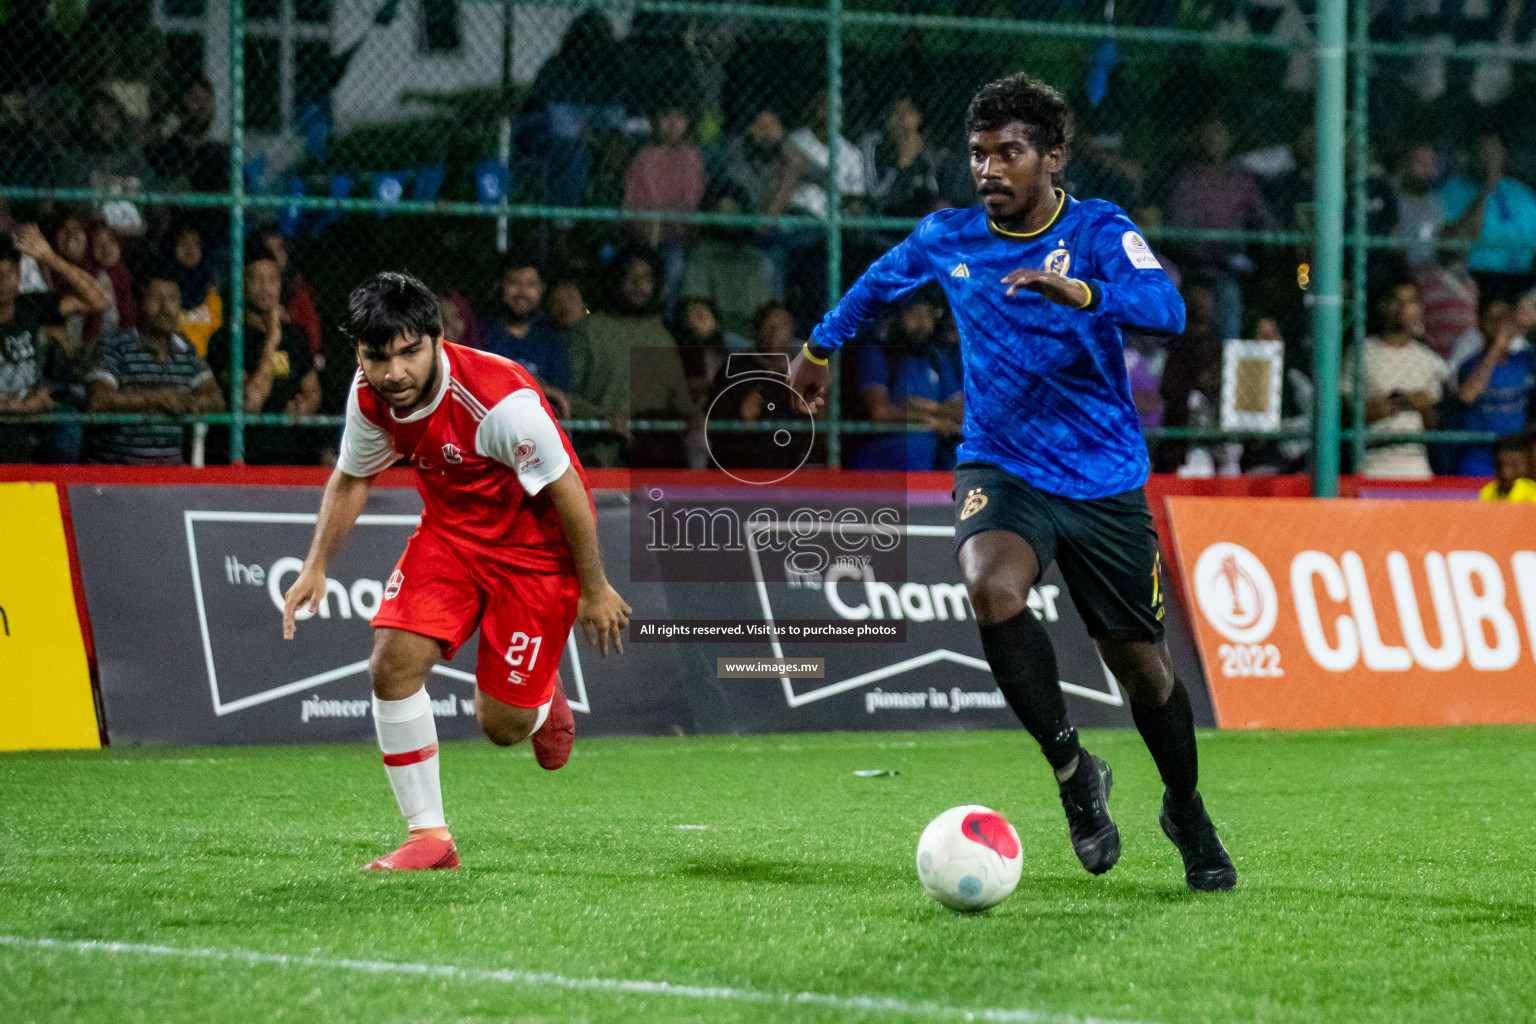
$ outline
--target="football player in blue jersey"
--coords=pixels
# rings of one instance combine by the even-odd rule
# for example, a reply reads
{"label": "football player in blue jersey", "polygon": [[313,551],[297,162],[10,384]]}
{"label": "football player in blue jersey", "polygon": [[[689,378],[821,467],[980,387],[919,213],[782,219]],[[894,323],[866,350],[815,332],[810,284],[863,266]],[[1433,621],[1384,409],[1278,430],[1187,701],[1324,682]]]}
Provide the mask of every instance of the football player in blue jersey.
{"label": "football player in blue jersey", "polygon": [[957,558],[979,623],[983,646],[999,687],[1055,771],[1075,853],[1088,871],[1100,875],[1120,858],[1120,833],[1106,809],[1113,778],[1108,764],[1083,749],[1067,713],[1050,638],[1026,604],[1031,588],[1054,558],[1105,662],[1129,697],[1134,720],[1165,782],[1160,825],[1181,854],[1191,889],[1231,890],[1237,874],[1197,791],[1197,749],[1189,694],[1173,672],[1163,630],[1164,602],[1158,541],[1143,489],[1150,465],[1123,359],[1123,330],[1177,335],[1185,327],[1183,300],[1132,221],[1114,203],[1073,198],[1057,187],[1073,140],[1070,110],[1057,90],[1021,73],[988,84],[972,99],[967,116],[970,163],[981,201],[976,208],[938,210],[868,269],[817,327],[792,364],[790,383],[815,410],[829,388],[829,355],[865,324],[930,280],[939,282],[948,295],[961,339],[965,403],[964,428],[954,486]]}

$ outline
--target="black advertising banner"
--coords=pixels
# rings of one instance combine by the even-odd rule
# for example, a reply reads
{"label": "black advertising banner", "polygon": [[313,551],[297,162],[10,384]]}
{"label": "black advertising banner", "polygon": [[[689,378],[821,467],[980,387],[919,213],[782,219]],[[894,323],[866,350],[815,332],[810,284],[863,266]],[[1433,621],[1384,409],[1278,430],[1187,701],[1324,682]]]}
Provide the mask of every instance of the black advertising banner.
{"label": "black advertising banner", "polygon": [[[987,669],[954,560],[949,505],[912,505],[877,519],[885,504],[856,496],[787,501],[742,489],[692,494],[598,492],[599,527],[607,570],[636,613],[624,654],[603,659],[583,641],[567,638],[560,676],[583,735],[1017,727]],[[289,642],[281,638],[281,599],[307,552],[321,491],[313,487],[72,486],[69,495],[111,741],[124,744],[275,743],[369,739],[372,735],[367,667],[375,611],[422,507],[413,490],[377,488],[347,544],[330,566],[326,601]],[[1053,638],[1073,717],[1081,725],[1131,725],[1124,696],[1102,665],[1054,567],[1029,598]],[[473,710],[474,639],[450,662],[438,665],[428,685],[444,740],[477,734]],[[1201,724],[1211,723],[1208,700],[1181,611],[1169,602],[1169,632],[1177,669],[1190,686]],[[715,537],[654,527],[712,517]],[[701,621],[728,627],[686,634],[730,639],[666,639]]]}

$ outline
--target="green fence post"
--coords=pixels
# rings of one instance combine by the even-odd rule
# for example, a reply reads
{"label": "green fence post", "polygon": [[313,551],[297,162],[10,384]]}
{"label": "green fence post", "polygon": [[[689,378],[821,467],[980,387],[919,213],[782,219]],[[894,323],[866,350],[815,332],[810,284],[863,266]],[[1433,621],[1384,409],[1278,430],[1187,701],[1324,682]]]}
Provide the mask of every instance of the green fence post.
{"label": "green fence post", "polygon": [[[843,13],[842,0],[827,0],[827,57],[828,67],[827,88],[828,130],[827,245],[827,306],[832,309],[841,297],[842,250],[841,190],[838,175],[838,144],[842,136],[843,95],[842,66],[842,33]],[[833,352],[832,383],[829,396],[828,465],[835,468],[841,465],[841,353],[840,348]]]}
{"label": "green fence post", "polygon": [[1368,125],[1369,29],[1369,0],[1353,0],[1354,26],[1352,77],[1353,203],[1352,232],[1352,372],[1354,383],[1351,399],[1352,427],[1351,443],[1353,472],[1359,473],[1363,464],[1365,449],[1365,430],[1364,345],[1367,327],[1368,300],[1367,281],[1367,184],[1370,158]]}
{"label": "green fence post", "polygon": [[1341,336],[1341,286],[1343,253],[1345,62],[1347,0],[1320,0],[1318,18],[1318,83],[1315,113],[1317,147],[1315,192],[1316,234],[1313,253],[1316,276],[1312,315],[1314,342],[1315,423],[1313,437],[1313,495],[1320,497],[1338,496],[1340,414],[1339,383]]}
{"label": "green fence post", "polygon": [[231,379],[229,400],[232,417],[230,431],[230,462],[244,463],[245,415],[243,403],[244,368],[244,312],[243,277],[245,184],[243,175],[244,123],[244,83],[245,0],[231,0],[230,5],[230,191],[230,299],[227,324],[230,334]]}

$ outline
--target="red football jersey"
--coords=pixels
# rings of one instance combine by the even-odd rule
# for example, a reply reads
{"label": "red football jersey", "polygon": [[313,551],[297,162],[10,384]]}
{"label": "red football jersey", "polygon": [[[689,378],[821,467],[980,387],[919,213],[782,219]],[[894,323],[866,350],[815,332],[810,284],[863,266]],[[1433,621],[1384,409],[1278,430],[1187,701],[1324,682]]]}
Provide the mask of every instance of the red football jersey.
{"label": "red football jersey", "polygon": [[360,478],[375,475],[403,456],[416,471],[417,488],[425,504],[421,527],[447,537],[464,549],[534,571],[571,572],[574,566],[554,503],[541,491],[573,465],[585,484],[585,476],[569,441],[533,378],[515,363],[503,357],[444,342],[440,358],[442,384],[432,404],[399,418],[367,383],[360,369],[353,380],[337,467]]}

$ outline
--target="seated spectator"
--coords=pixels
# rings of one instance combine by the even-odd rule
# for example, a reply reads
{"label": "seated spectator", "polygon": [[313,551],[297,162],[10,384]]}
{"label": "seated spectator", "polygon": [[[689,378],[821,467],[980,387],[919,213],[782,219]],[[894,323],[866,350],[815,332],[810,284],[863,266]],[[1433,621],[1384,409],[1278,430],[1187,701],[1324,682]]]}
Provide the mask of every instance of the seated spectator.
{"label": "seated spectator", "polygon": [[[171,191],[201,193],[225,193],[231,186],[231,151],[228,145],[209,138],[216,112],[216,100],[213,86],[206,76],[198,74],[186,84],[179,99],[178,112],[167,126],[165,141],[150,149],[146,156],[150,167],[163,186]],[[205,243],[227,242],[228,215],[224,209],[208,208],[201,211],[188,211],[182,216],[197,226]],[[188,338],[195,344],[206,345],[207,338],[217,324],[201,336]],[[193,308],[183,296],[183,310]]]}
{"label": "seated spectator", "polygon": [[611,264],[610,296],[606,310],[588,316],[572,327],[568,335],[572,368],[571,416],[580,419],[596,418],[609,422],[614,433],[606,436],[587,435],[577,442],[583,464],[594,467],[612,467],[626,464],[625,441],[633,441],[632,464],[679,464],[682,456],[663,434],[631,435],[627,421],[632,418],[683,418],[695,415],[676,341],[662,323],[658,308],[660,271],[653,257],[642,250],[623,253]]}
{"label": "seated spectator", "polygon": [[[115,310],[110,283],[102,287],[94,260],[88,225],[88,215],[83,208],[63,207],[49,232],[54,249],[70,266],[96,283],[100,294],[109,300],[103,310],[79,311],[64,317],[62,323],[47,326],[43,329],[49,343],[44,364],[44,378],[59,411],[78,412],[84,408],[86,376],[94,366],[104,326],[104,310]],[[39,447],[35,454],[36,461],[52,463],[76,463],[80,460],[84,431],[81,423],[57,422],[38,428]],[[73,290],[57,270],[43,265],[40,272],[50,292],[63,294]]]}
{"label": "seated spectator", "polygon": [[953,364],[933,344],[942,307],[933,299],[919,298],[906,304],[888,322],[883,343],[856,348],[856,378],[867,419],[881,423],[922,423],[930,431],[866,435],[849,440],[848,468],[860,469],[907,470],[933,470],[938,452],[938,436],[959,433],[963,412],[962,382],[954,375]]}
{"label": "seated spectator", "polygon": [[768,209],[780,172],[785,131],[779,115],[771,109],[762,108],[753,116],[742,133],[733,137],[728,144],[723,177],[745,198],[744,207],[747,212],[760,213]]}
{"label": "seated spectator", "polygon": [[[625,172],[623,207],[628,211],[697,213],[704,193],[705,179],[702,151],[689,138],[689,117],[679,104],[664,104],[656,112],[653,120],[652,141],[637,152]],[[665,267],[664,301],[675,298],[691,228],[687,224],[649,220],[627,222],[628,233],[638,241],[660,251]]]}
{"label": "seated spectator", "polygon": [[745,351],[752,347],[752,343],[737,335],[722,330],[716,308],[708,297],[693,295],[684,299],[680,304],[673,330],[683,361],[690,392],[696,402],[702,400],[709,385],[725,362],[728,350]]}
{"label": "seated spectator", "polygon": [[1410,148],[1402,161],[1396,177],[1397,217],[1392,234],[1400,238],[1412,239],[1416,244],[1407,249],[1405,255],[1411,268],[1438,261],[1438,253],[1435,243],[1446,220],[1444,201],[1435,186],[1440,176],[1439,156],[1434,147],[1427,143],[1420,143]]}
{"label": "seated spectator", "polygon": [[1160,390],[1162,376],[1168,357],[1168,352],[1164,345],[1164,340],[1156,336],[1144,334],[1127,334],[1124,353],[1127,372],[1141,428],[1145,430],[1162,426],[1164,403]]}
{"label": "seated spectator", "polygon": [[[1496,300],[1486,303],[1480,319],[1480,328],[1484,338],[1484,348],[1479,356],[1469,359],[1459,367],[1457,397],[1465,407],[1462,429],[1512,435],[1525,429],[1528,404],[1536,378],[1536,354],[1522,333],[1512,305],[1508,302]],[[1488,446],[1476,445],[1465,448],[1460,457],[1458,471],[1461,475],[1482,477],[1494,474],[1493,454]]]}
{"label": "seated spectator", "polygon": [[[1119,135],[1078,136],[1069,151],[1069,162],[1064,175],[1063,187],[1070,195],[1108,200],[1128,211],[1136,211],[1143,203],[1143,186],[1145,171],[1140,163],[1125,153],[1123,140]],[[956,183],[962,191],[964,202],[955,205],[970,205],[974,200],[974,184],[970,180],[968,160],[964,166],[956,166],[953,171],[964,171],[963,179]],[[1137,223],[1146,228],[1138,216]]]}
{"label": "seated spectator", "polygon": [[[1422,333],[1422,306],[1416,286],[1406,280],[1390,283],[1378,300],[1376,312],[1381,321],[1377,335],[1365,338],[1363,395],[1365,399],[1365,419],[1371,436],[1434,430],[1448,368],[1443,360],[1419,340]],[[1432,475],[1425,446],[1421,443],[1368,446],[1359,473],[1370,478],[1425,479]],[[1348,404],[1354,393],[1354,353],[1345,351],[1339,390],[1346,401],[1345,416],[1351,415]]]}
{"label": "seated spectator", "polygon": [[[248,414],[316,415],[321,407],[321,392],[309,339],[302,330],[285,319],[281,298],[281,275],[276,259],[262,250],[253,250],[247,258],[243,274],[245,292],[243,410]],[[245,462],[254,465],[301,465],[315,463],[316,443],[308,430],[274,426],[249,426],[245,432]],[[208,347],[207,362],[224,392],[233,395],[231,335],[227,326],[214,333]]]}
{"label": "seated spectator", "polygon": [[[827,216],[830,152],[828,101],[823,89],[817,93],[807,105],[804,116],[805,124],[790,134],[784,150],[785,162],[784,173],[766,212],[779,213],[786,209],[822,218]],[[858,149],[844,137],[836,139],[839,187],[845,212],[852,214],[862,212],[867,189],[867,178],[862,156]]]}
{"label": "seated spectator", "polygon": [[435,294],[443,320],[444,339],[451,343],[479,349],[484,347],[478,322],[469,301],[457,289],[449,287],[438,290]]}
{"label": "seated spectator", "polygon": [[[71,267],[95,281],[97,274],[93,259],[86,214],[77,209],[67,208],[58,217],[48,233],[54,251]],[[81,312],[66,316],[63,324],[49,330],[64,354],[70,358],[84,358],[93,363],[95,342],[99,339],[102,326],[101,310],[93,310],[88,314]],[[59,272],[51,267],[43,267],[43,277],[50,291],[63,293],[69,289]]]}
{"label": "seated spectator", "polygon": [[227,145],[212,140],[209,135],[216,113],[216,95],[212,84],[206,76],[196,75],[185,86],[179,99],[178,113],[164,142],[152,149],[148,155],[149,165],[167,188],[183,192],[222,193],[230,188],[230,150]]}
{"label": "seated spectator", "polygon": [[1533,469],[1529,462],[1527,434],[1506,435],[1498,439],[1493,448],[1494,478],[1481,488],[1478,498],[1483,501],[1504,501],[1526,503],[1536,503],[1536,481],[1532,481]]}
{"label": "seated spectator", "polygon": [[[1161,422],[1166,427],[1210,427],[1219,404],[1223,342],[1216,323],[1216,298],[1213,289],[1199,282],[1186,280],[1182,293],[1186,306],[1186,331],[1168,342],[1167,355],[1160,378]],[[1215,464],[1205,445],[1166,440],[1160,443],[1155,453],[1154,464],[1156,472],[1192,474],[1197,465],[1206,469],[1198,475],[1214,475]],[[1191,457],[1197,451],[1205,454]]]}
{"label": "seated spectator", "polygon": [[106,222],[97,222],[90,230],[92,256],[96,269],[97,284],[110,301],[102,313],[102,334],[136,326],[137,314],[132,275],[123,259],[122,244],[115,230]]}
{"label": "seated spectator", "polygon": [[[77,186],[126,196],[142,191],[150,178],[150,167],[122,104],[109,92],[101,91],[93,96],[90,106],[90,122],[86,130],[70,177]],[[132,236],[144,232],[145,224],[137,204],[126,198],[104,202],[100,208],[102,217],[116,229]]]}
{"label": "seated spectator", "polygon": [[[767,253],[752,243],[752,229],[709,225],[702,230],[700,238],[686,257],[681,284],[681,295],[708,298],[718,312],[721,327],[727,332],[742,336],[750,334],[753,315],[764,303],[777,298],[774,266]],[[724,187],[717,190],[710,205],[711,212],[726,214],[742,213],[740,195],[734,188]]]}
{"label": "seated spectator", "polygon": [[[49,412],[54,406],[52,395],[42,382],[45,365],[42,328],[63,323],[65,317],[103,308],[107,301],[90,277],[57,255],[34,224],[19,227],[13,240],[0,237],[0,412],[20,414]],[[0,462],[32,462],[37,436],[35,430],[25,425],[4,425],[0,427]],[[42,292],[19,294],[21,256],[29,256],[58,277],[68,293]]]}
{"label": "seated spectator", "polygon": [[570,353],[565,339],[540,309],[545,296],[544,282],[539,268],[532,260],[514,255],[505,259],[499,285],[499,301],[491,312],[480,318],[480,348],[520,363],[538,381],[557,416],[569,416],[571,381]]}
{"label": "seated spectator", "polygon": [[[88,411],[100,413],[142,413],[178,416],[220,413],[226,404],[212,372],[190,343],[178,333],[181,320],[179,270],[163,265],[150,268],[138,276],[140,327],[120,331],[104,340],[98,364],[88,377]],[[184,425],[138,423],[93,427],[86,435],[85,454],[86,462],[122,465],[183,465]]]}
{"label": "seated spectator", "polygon": [[316,369],[324,369],[321,322],[313,302],[313,298],[307,284],[290,259],[287,237],[275,227],[270,226],[258,230],[252,237],[249,249],[270,255],[278,267],[282,284],[282,305],[287,321],[302,330],[308,339],[312,350],[317,356]]}
{"label": "seated spectator", "polygon": [[948,365],[950,375],[960,384],[962,395],[946,412],[954,413],[952,432],[940,431],[937,436],[937,445],[934,469],[938,471],[952,471],[957,463],[958,449],[963,439],[964,405],[963,393],[964,373],[960,339],[955,316],[942,316],[939,321],[934,337],[934,349],[939,360]]}
{"label": "seated spectator", "polygon": [[1482,339],[1478,326],[1479,293],[1477,283],[1460,267],[1430,261],[1409,264],[1408,274],[1418,288],[1424,309],[1424,343],[1454,368],[1467,358],[1481,351]]}
{"label": "seated spectator", "polygon": [[25,86],[19,81],[12,64],[0,81],[0,184],[27,187],[51,187],[57,184],[60,159],[56,147],[41,128],[37,114],[29,100]]}
{"label": "seated spectator", "polygon": [[[1254,174],[1229,159],[1232,143],[1231,133],[1221,117],[1209,117],[1195,130],[1195,158],[1178,171],[1168,202],[1169,223],[1174,226],[1213,230],[1272,229],[1276,227]],[[1242,296],[1239,280],[1248,276],[1255,266],[1241,245],[1227,242],[1193,242],[1180,245],[1179,264],[1187,275],[1201,269],[1208,278],[1216,296],[1216,331],[1222,339],[1238,338],[1241,330]]]}
{"label": "seated spectator", "polygon": [[[616,98],[624,95],[612,24],[606,13],[585,10],[570,23],[555,53],[541,66],[530,89],[518,120],[519,139],[516,149],[535,158],[531,168],[544,177],[542,195],[557,206],[580,206],[585,199],[597,145],[607,132],[624,124],[625,108]],[[567,231],[569,222],[556,227]]]}
{"label": "seated spectator", "polygon": [[557,278],[548,289],[544,305],[545,311],[551,321],[558,330],[568,331],[588,315],[586,304],[580,285],[573,277]]}
{"label": "seated spectator", "polygon": [[1533,241],[1536,237],[1536,194],[1524,184],[1505,175],[1505,147],[1497,134],[1489,133],[1480,137],[1473,155],[1477,181],[1460,176],[1448,180],[1440,192],[1448,236],[1476,240],[1467,257],[1467,266],[1478,285],[1482,300],[1512,299],[1528,285],[1533,261]]}
{"label": "seated spectator", "polygon": [[[780,397],[793,401],[786,387],[775,382],[785,380],[791,358],[800,347],[789,310],[781,302],[769,301],[758,309],[754,317],[753,340],[750,351],[724,351],[708,388],[705,404],[709,423],[797,419],[796,413],[775,408],[775,398]],[[709,433],[709,453],[715,465],[727,470],[795,469],[803,460],[805,452],[776,443],[769,434],[720,430]]]}
{"label": "seated spectator", "polygon": [[936,160],[922,132],[922,115],[913,99],[902,97],[891,104],[885,116],[881,131],[868,133],[861,142],[861,154],[866,174],[866,190],[874,210],[884,216],[920,218],[935,210],[939,201]]}
{"label": "seated spectator", "polygon": [[206,355],[210,337],[223,325],[223,308],[214,270],[206,255],[201,229],[192,221],[185,221],[170,232],[167,256],[180,290],[180,314],[179,335],[191,343],[199,356]]}

